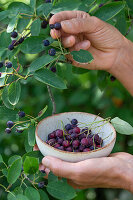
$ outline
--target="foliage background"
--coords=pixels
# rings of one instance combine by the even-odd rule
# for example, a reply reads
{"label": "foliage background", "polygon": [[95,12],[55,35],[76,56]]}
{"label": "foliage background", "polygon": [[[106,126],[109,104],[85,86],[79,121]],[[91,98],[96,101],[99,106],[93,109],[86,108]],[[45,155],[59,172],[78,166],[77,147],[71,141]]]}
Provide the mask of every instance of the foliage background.
{"label": "foliage background", "polygon": [[[108,79],[106,80],[106,84],[102,85],[97,75],[99,73],[96,71],[88,71],[88,73],[80,74],[81,75],[72,74],[70,69],[70,72],[65,75],[67,81],[68,89],[62,91],[54,88],[52,90],[55,95],[55,99],[57,103],[57,113],[64,112],[75,111],[79,111],[97,114],[99,114],[103,117],[113,117],[117,116],[133,125],[133,103],[132,98],[122,85],[118,81],[112,82]],[[22,93],[20,101],[17,107],[29,114],[35,117],[39,111],[47,104],[49,108],[45,116],[51,115],[52,110],[52,106],[49,98],[46,86],[32,79],[27,79],[29,80],[23,81]],[[23,155],[25,151],[24,148],[24,141],[22,136],[16,134],[10,135],[6,135],[4,131],[6,124],[7,119],[3,117],[0,121],[0,152],[5,160],[6,161],[12,155],[18,154]],[[90,189],[79,192],[79,193],[75,200],[132,200],[132,194],[128,192],[123,190],[103,189]],[[127,152],[133,154],[133,137],[131,136],[119,135],[118,133],[116,144],[113,152],[117,152],[122,151]],[[27,55],[22,54],[20,58],[22,63],[26,66],[36,57],[36,55],[26,54]],[[3,10],[7,7],[8,3],[11,3],[11,0],[0,0],[0,9]],[[5,193],[0,188],[0,199],[5,200],[6,198]],[[128,34],[128,38],[133,41],[133,26]],[[19,2],[29,3],[29,0],[23,0]],[[99,86],[105,88],[102,92],[99,88]],[[98,3],[102,3],[106,1],[98,1]],[[0,105],[3,103],[0,99]],[[8,119],[10,119],[10,114]]]}

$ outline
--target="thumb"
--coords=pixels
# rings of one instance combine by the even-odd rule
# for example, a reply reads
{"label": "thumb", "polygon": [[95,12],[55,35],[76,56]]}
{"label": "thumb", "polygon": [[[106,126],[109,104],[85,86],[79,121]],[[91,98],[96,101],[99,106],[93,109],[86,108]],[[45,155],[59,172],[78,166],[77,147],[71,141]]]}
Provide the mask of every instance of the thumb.
{"label": "thumb", "polygon": [[43,165],[51,171],[53,172],[53,174],[60,177],[72,179],[75,175],[76,167],[76,163],[73,163],[65,162],[59,159],[53,157],[47,156],[43,158],[42,163]]}
{"label": "thumb", "polygon": [[104,27],[105,24],[106,23],[94,16],[90,16],[87,18],[75,18],[68,20],[62,21],[61,23],[62,29],[65,33],[74,34],[83,33],[83,32],[87,33],[91,33],[96,32]]}

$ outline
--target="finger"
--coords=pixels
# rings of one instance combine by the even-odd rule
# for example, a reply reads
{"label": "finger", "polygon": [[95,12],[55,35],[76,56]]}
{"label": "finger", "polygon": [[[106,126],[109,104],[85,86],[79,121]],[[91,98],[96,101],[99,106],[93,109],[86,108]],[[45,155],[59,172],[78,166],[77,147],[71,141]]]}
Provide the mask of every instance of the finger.
{"label": "finger", "polygon": [[47,156],[43,158],[42,163],[43,165],[51,171],[57,176],[67,178],[69,177],[70,179],[74,177],[75,177],[76,171],[76,163],[71,163],[65,162],[59,159],[53,157]]}
{"label": "finger", "polygon": [[88,16],[90,17],[84,19],[82,18],[75,18],[68,20],[63,21],[61,22],[62,30],[66,33],[72,34],[87,33],[91,33],[96,32],[101,29],[102,29],[105,24],[105,23],[96,17],[92,16]]}
{"label": "finger", "polygon": [[69,48],[74,46],[76,41],[75,36],[71,36],[73,35],[66,37],[62,38],[61,43],[62,41],[62,43],[65,48]]}
{"label": "finger", "polygon": [[88,50],[88,48],[89,48],[91,44],[90,41],[86,40],[85,40],[81,42],[80,42],[74,46],[72,46],[74,47],[69,50],[71,51],[75,51],[73,50],[78,51],[81,49],[86,50]]}
{"label": "finger", "polygon": [[90,15],[86,13],[82,11],[63,11],[61,12],[60,12],[54,15],[50,18],[49,24],[55,24],[56,22],[60,22],[66,20],[73,19],[71,18],[83,17],[83,15],[87,16],[88,15],[88,16]]}
{"label": "finger", "polygon": [[64,37],[70,36],[70,34],[66,33],[62,30],[58,30],[52,29],[50,35],[51,33],[51,37],[54,39],[57,39],[61,37],[61,36]]}
{"label": "finger", "polygon": [[36,143],[34,147],[33,146],[33,151],[39,151],[39,149]]}

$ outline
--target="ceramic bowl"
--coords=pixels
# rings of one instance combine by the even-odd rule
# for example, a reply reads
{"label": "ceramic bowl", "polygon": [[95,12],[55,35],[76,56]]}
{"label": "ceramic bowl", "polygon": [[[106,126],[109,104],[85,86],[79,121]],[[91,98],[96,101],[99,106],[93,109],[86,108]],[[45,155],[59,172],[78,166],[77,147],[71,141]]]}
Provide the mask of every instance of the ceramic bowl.
{"label": "ceramic bowl", "polygon": [[[103,121],[103,118],[100,117],[92,114],[81,112],[70,112],[66,113],[63,113],[54,115],[41,120],[36,129],[36,141],[39,149],[44,156],[52,156],[68,162],[77,162],[88,159],[93,158],[105,157],[109,155],[111,152],[114,146],[116,139],[116,132],[114,128],[110,123]],[[91,126],[92,132],[94,134],[99,133],[99,134],[103,139],[103,143],[102,148],[87,152],[68,152],[59,150],[49,145],[45,142],[47,139],[48,134],[57,129],[62,129],[62,124],[66,125],[68,122],[69,124],[72,119],[76,119],[75,118],[78,120],[79,124],[78,126],[81,128],[87,126],[83,123],[90,124],[94,122]]]}

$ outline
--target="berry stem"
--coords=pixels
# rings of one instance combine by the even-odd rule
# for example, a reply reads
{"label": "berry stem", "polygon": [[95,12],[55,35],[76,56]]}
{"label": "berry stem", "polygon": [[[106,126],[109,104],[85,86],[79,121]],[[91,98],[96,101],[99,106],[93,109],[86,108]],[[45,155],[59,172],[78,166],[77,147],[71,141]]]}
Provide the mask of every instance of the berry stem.
{"label": "berry stem", "polygon": [[49,85],[47,85],[47,89],[48,89],[49,96],[51,100],[53,107],[52,115],[56,114],[56,105],[54,97],[51,89]]}

